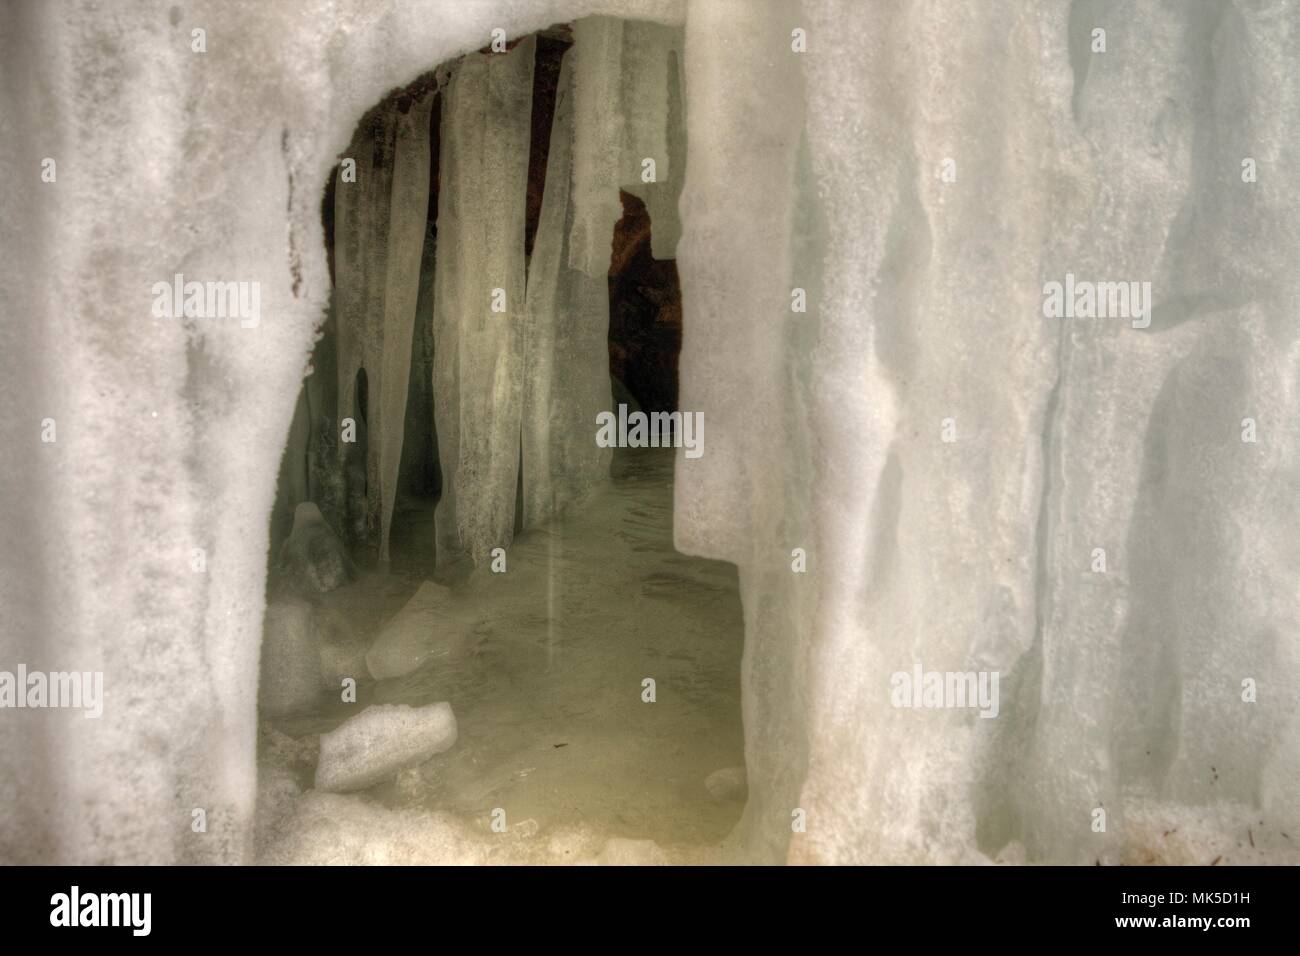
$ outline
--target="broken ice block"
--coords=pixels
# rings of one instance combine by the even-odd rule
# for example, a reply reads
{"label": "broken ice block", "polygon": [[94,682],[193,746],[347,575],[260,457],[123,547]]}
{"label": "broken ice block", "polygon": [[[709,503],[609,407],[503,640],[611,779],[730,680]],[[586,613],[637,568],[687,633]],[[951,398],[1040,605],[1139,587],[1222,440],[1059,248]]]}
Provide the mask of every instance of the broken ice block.
{"label": "broken ice block", "polygon": [[315,776],[315,787],[320,790],[343,792],[365,789],[392,777],[404,768],[419,764],[453,746],[457,737],[457,725],[449,702],[441,702],[421,707],[402,705],[379,705],[370,707],[320,738],[320,757]]}
{"label": "broken ice block", "polygon": [[453,610],[452,591],[427,580],[400,611],[385,625],[365,656],[365,663],[372,677],[380,680],[404,676],[416,670],[429,660],[449,656],[460,646],[467,631],[473,628],[473,622],[456,620]]}
{"label": "broken ice block", "polygon": [[280,570],[290,585],[298,590],[322,593],[330,591],[351,580],[355,574],[355,569],[342,543],[332,529],[325,521],[317,505],[311,502],[303,502],[296,506],[292,531],[281,548],[279,558]]}

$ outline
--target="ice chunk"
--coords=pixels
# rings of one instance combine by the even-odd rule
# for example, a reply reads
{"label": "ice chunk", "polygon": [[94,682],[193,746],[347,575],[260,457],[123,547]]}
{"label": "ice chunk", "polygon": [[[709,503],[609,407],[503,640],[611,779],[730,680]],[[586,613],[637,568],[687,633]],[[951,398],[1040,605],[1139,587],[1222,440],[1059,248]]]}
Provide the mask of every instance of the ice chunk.
{"label": "ice chunk", "polygon": [[341,635],[331,639],[322,639],[319,646],[320,662],[320,676],[322,687],[329,691],[338,692],[345,678],[350,678],[359,682],[365,679],[369,673],[366,658],[369,647],[365,641]]}
{"label": "ice chunk", "polygon": [[419,707],[404,705],[374,705],[320,737],[320,755],[315,777],[315,787],[320,790],[343,792],[365,789],[392,777],[403,768],[420,763],[452,747],[457,737],[456,721],[449,703],[442,702]]}
{"label": "ice chunk", "polygon": [[508,546],[513,535],[518,474],[523,371],[520,326],[525,312],[524,231],[535,37],[528,37],[507,54],[470,54],[456,64],[443,94],[437,260],[434,315],[434,388],[439,455],[445,481],[436,514],[438,562],[443,566],[467,556],[476,563],[487,561],[493,548]]}
{"label": "ice chunk", "polygon": [[744,767],[730,767],[714,771],[704,781],[705,788],[712,798],[720,802],[743,801],[747,798],[748,788],[746,772]]}
{"label": "ice chunk", "polygon": [[412,672],[431,660],[442,659],[459,652],[476,623],[475,611],[454,601],[450,589],[426,580],[399,612],[385,625],[365,655],[365,662],[370,674],[377,679],[396,678]]}
{"label": "ice chunk", "polygon": [[301,591],[312,593],[328,592],[352,580],[355,575],[355,568],[339,538],[325,521],[317,505],[311,502],[302,502],[295,507],[292,531],[282,546],[279,558],[280,570],[289,586]]}

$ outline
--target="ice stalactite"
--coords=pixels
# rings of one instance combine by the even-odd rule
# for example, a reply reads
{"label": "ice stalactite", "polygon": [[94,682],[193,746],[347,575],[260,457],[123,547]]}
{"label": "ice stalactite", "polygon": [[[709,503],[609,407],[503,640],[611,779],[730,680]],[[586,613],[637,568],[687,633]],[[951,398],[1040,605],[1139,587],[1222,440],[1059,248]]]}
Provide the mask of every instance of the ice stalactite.
{"label": "ice stalactite", "polygon": [[625,117],[621,104],[623,21],[607,17],[587,17],[573,24],[574,46],[568,55],[574,58],[574,89],[573,190],[574,218],[569,241],[569,265],[593,278],[604,278],[608,272],[614,223],[623,215],[618,195],[619,183],[627,178],[622,171]]}
{"label": "ice stalactite", "polygon": [[512,540],[517,489],[524,367],[521,329],[525,300],[524,233],[535,37],[528,37],[506,54],[470,54],[456,63],[443,94],[437,264],[435,279],[433,384],[439,452],[444,478],[436,519],[438,561],[442,566],[466,557],[475,562],[485,561],[493,548],[507,546]]}
{"label": "ice stalactite", "polygon": [[[336,296],[338,320],[340,418],[353,418],[358,435],[365,434],[364,511],[350,515],[352,536],[378,548],[378,558],[385,561],[400,464],[412,340],[429,185],[429,120],[433,94],[414,99],[405,113],[394,103],[385,105],[359,134],[348,152],[356,164],[356,182],[340,179],[336,186]],[[364,369],[367,388],[364,411],[357,390],[358,372]],[[356,453],[361,443],[340,443],[345,458]],[[350,479],[349,500],[357,501],[362,495]]]}
{"label": "ice stalactite", "polygon": [[[384,298],[387,282],[387,228],[392,179],[396,108],[388,105],[372,116],[368,128],[358,131],[341,166],[335,191],[335,296],[338,338],[338,412],[341,425],[351,418],[354,432],[339,444],[347,483],[347,536],[350,542],[378,542],[380,524],[379,457],[371,452],[368,435],[379,414],[369,396],[377,390],[368,386],[366,395],[358,394],[358,381],[377,382],[383,368]],[[348,160],[355,162],[355,181],[349,181]]]}
{"label": "ice stalactite", "polygon": [[409,112],[397,112],[386,266],[382,352],[379,380],[372,386],[377,419],[371,430],[370,446],[379,457],[381,524],[380,560],[386,561],[404,436],[413,337],[429,195],[430,169],[430,114],[435,94],[429,93],[410,102]]}
{"label": "ice stalactite", "polygon": [[[679,28],[640,21],[626,21],[623,25],[621,108],[624,118],[622,155],[618,166],[621,188],[643,200],[650,216],[652,249],[655,258],[674,258],[681,228],[677,207],[685,164],[685,139],[682,124],[680,57],[683,46],[683,31]],[[653,179],[646,160],[653,161]]]}
{"label": "ice stalactite", "polygon": [[524,382],[522,427],[523,525],[530,528],[579,499],[598,481],[608,475],[611,450],[598,447],[593,439],[597,413],[610,408],[611,399],[607,345],[609,300],[606,280],[569,267],[567,253],[574,212],[570,189],[574,116],[573,59],[570,53],[562,62],[552,126],[543,201],[527,282],[527,307],[523,332]]}
{"label": "ice stalactite", "polygon": [[[653,249],[657,258],[672,258],[681,229],[677,207],[685,161],[682,97],[683,29],[659,24],[590,16],[574,24],[575,116],[573,176],[575,213],[569,243],[569,264],[593,277],[604,276],[608,270],[612,229],[623,213],[618,195],[620,186],[644,201],[651,216]],[[646,182],[646,159],[654,162],[654,180]]]}

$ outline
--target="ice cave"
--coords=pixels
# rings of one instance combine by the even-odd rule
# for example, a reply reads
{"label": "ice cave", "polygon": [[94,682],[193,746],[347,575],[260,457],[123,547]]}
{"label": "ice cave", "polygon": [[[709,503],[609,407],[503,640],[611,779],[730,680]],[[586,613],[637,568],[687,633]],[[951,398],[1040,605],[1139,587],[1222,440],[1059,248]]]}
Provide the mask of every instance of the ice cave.
{"label": "ice cave", "polygon": [[14,2],[0,12],[0,301],[0,426],[11,454],[0,457],[0,863],[1300,864],[1300,419],[1300,2],[1106,3],[1099,0],[484,0],[343,0],[259,4]]}

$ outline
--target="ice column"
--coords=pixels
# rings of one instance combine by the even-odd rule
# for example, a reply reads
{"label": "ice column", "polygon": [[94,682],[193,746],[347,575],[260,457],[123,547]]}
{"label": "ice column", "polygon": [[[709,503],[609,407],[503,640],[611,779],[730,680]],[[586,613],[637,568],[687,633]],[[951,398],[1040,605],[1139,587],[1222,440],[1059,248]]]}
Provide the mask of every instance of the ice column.
{"label": "ice column", "polygon": [[570,189],[574,113],[573,56],[569,53],[562,62],[550,140],[544,196],[529,272],[523,342],[525,367],[522,430],[524,527],[532,527],[582,497],[596,482],[607,476],[611,451],[595,445],[596,414],[611,407],[608,349],[608,286],[604,275],[593,277],[568,265],[569,236],[575,214]]}
{"label": "ice column", "polygon": [[[339,420],[354,419],[357,438],[366,438],[367,457],[364,464],[366,495],[362,517],[349,513],[350,535],[378,543],[380,536],[379,460],[367,440],[371,430],[378,434],[382,412],[369,396],[377,393],[382,373],[382,354],[384,335],[384,296],[387,288],[388,220],[393,168],[395,109],[386,108],[371,117],[369,129],[356,133],[337,179],[335,195],[335,295],[338,332]],[[366,370],[368,417],[363,415],[356,389],[358,370]],[[355,161],[355,182],[349,182],[343,174],[348,159]],[[356,446],[340,441],[339,452],[346,459]],[[349,499],[359,492],[355,487],[348,488]],[[359,517],[363,527],[355,527]]]}
{"label": "ice column", "polygon": [[467,556],[476,563],[486,560],[493,548],[507,546],[512,538],[518,473],[523,379],[523,346],[520,327],[524,314],[524,228],[535,38],[529,36],[506,54],[471,54],[457,62],[444,93],[434,320],[435,354],[433,380],[440,460],[445,478],[436,517],[437,547],[440,565]]}
{"label": "ice column", "polygon": [[379,494],[382,511],[380,559],[387,561],[389,533],[398,479],[405,422],[415,316],[427,216],[430,170],[430,114],[435,94],[428,94],[410,104],[408,113],[397,112],[383,315],[383,331],[380,374],[371,387],[377,419],[369,434],[369,452],[379,457]]}
{"label": "ice column", "polygon": [[569,243],[569,265],[596,279],[608,275],[614,225],[622,216],[618,184],[628,178],[622,168],[626,117],[622,104],[623,20],[606,17],[588,17],[574,23],[574,46],[565,58],[574,57],[573,220]]}
{"label": "ice column", "polygon": [[[644,201],[652,223],[652,252],[656,258],[673,258],[681,230],[677,208],[685,162],[685,141],[682,119],[680,56],[683,44],[683,29],[640,21],[624,22],[621,101],[624,118],[624,142],[618,171],[621,188]],[[648,181],[647,159],[654,160],[654,178]]]}
{"label": "ice column", "polygon": [[[338,304],[340,419],[352,417],[367,440],[365,538],[379,545],[379,559],[386,560],[403,435],[413,327],[428,199],[430,163],[428,123],[434,95],[430,94],[412,102],[406,112],[395,106],[386,107],[372,119],[373,149],[369,134],[355,139],[348,158],[356,161],[356,182],[336,182],[336,300]],[[355,390],[358,369],[366,369],[368,409],[364,423]],[[341,443],[341,453],[346,454],[349,446]]]}
{"label": "ice column", "polygon": [[741,829],[753,859],[784,860],[792,810],[796,807],[807,751],[801,602],[811,603],[812,575],[791,573],[792,549],[810,549],[801,510],[810,471],[801,387],[791,362],[805,363],[815,315],[791,315],[791,286],[815,284],[810,269],[795,275],[793,231],[799,146],[803,130],[803,83],[800,63],[788,47],[795,12],[788,4],[733,2],[690,6],[688,15],[685,70],[690,100],[687,137],[701,147],[691,153],[683,198],[684,230],[678,249],[684,313],[680,403],[683,412],[703,411],[706,441],[702,458],[677,457],[674,513],[674,538],[680,550],[734,562],[741,568],[747,642],[742,683],[750,795]]}

